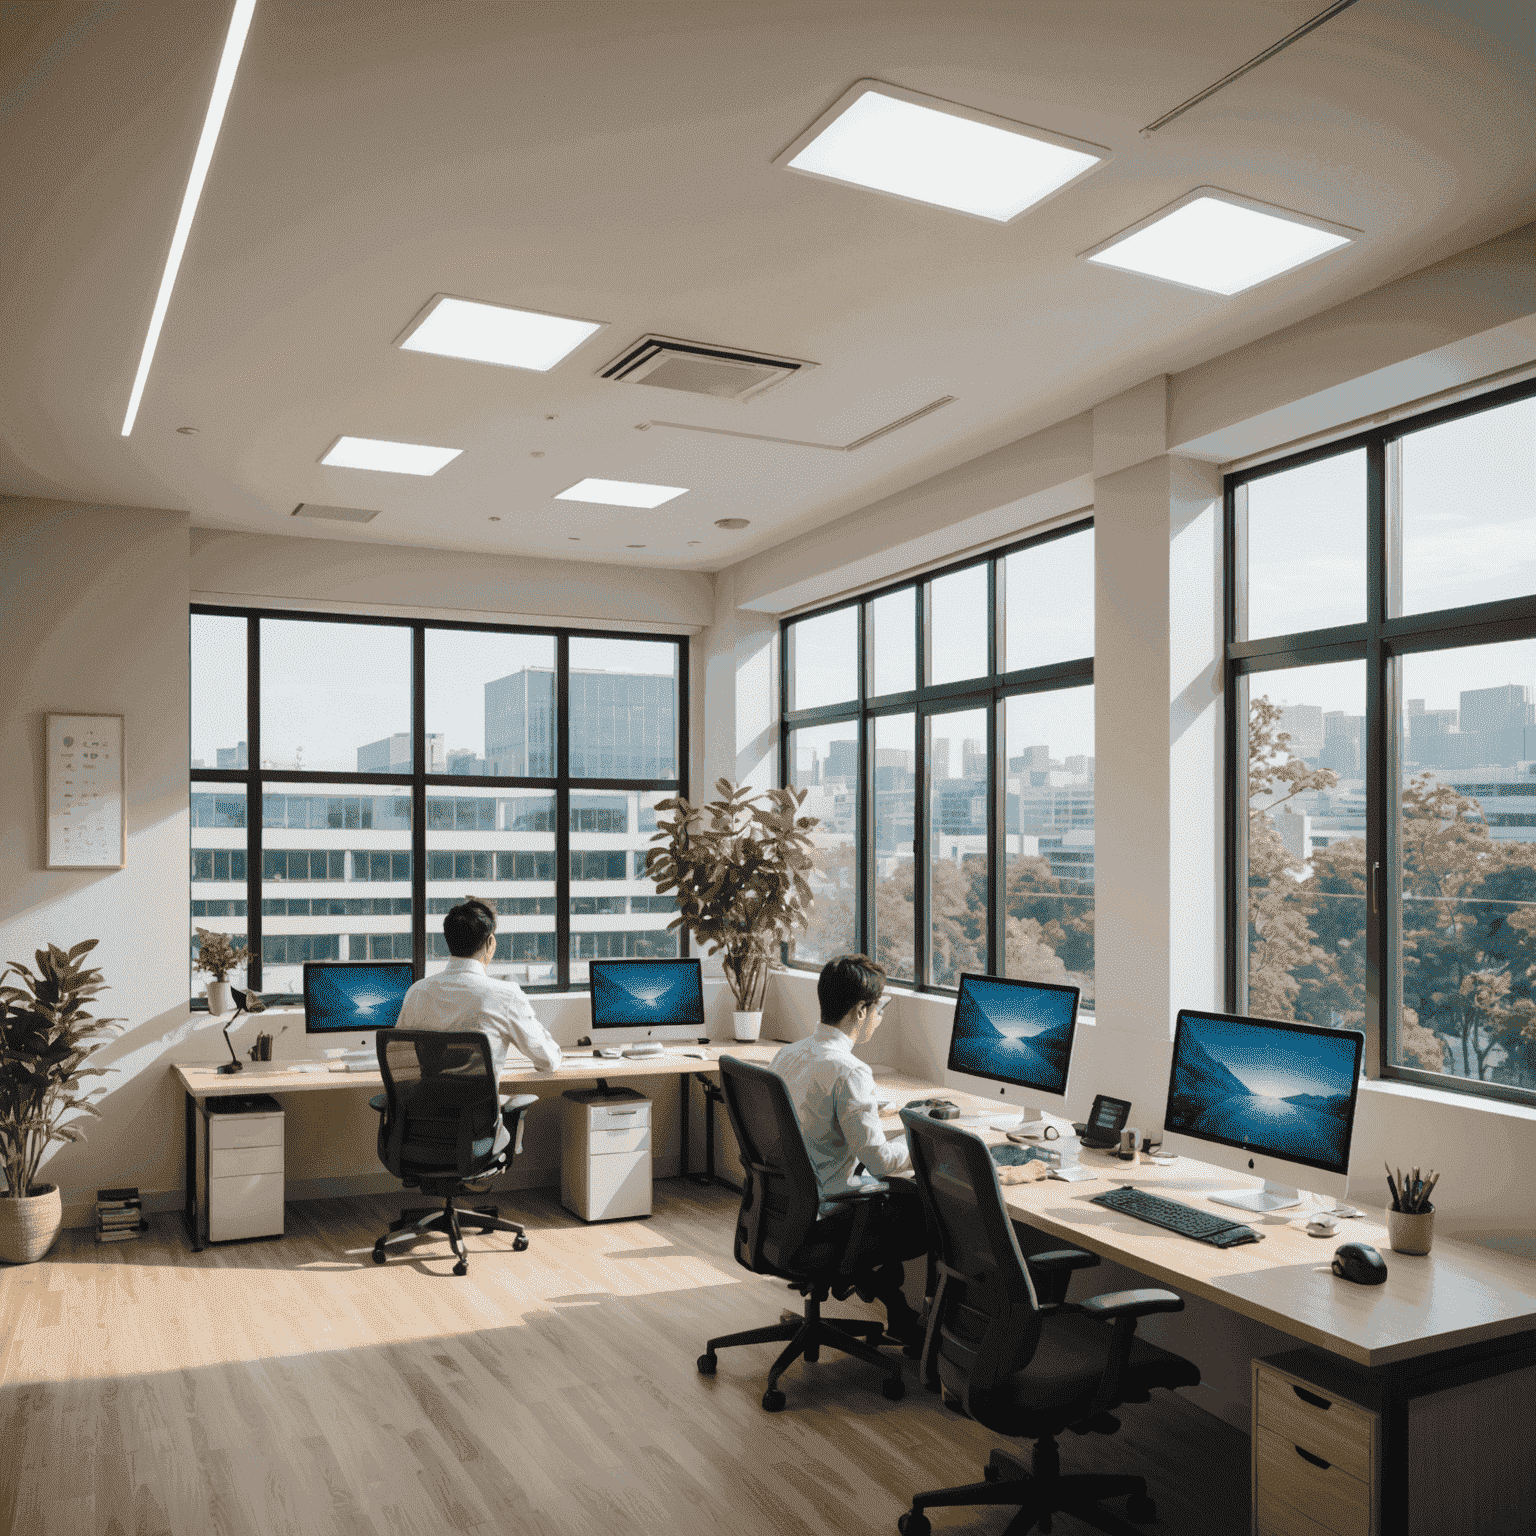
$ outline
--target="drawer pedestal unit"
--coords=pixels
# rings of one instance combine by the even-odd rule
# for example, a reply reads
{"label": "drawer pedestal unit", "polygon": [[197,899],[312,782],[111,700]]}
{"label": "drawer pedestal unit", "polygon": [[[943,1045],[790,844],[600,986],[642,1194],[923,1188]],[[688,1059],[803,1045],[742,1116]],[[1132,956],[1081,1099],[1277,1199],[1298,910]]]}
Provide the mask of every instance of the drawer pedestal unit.
{"label": "drawer pedestal unit", "polygon": [[645,1096],[627,1088],[565,1091],[562,1106],[561,1199],[565,1207],[586,1221],[597,1221],[651,1215],[652,1208],[651,1102]]}
{"label": "drawer pedestal unit", "polygon": [[1253,1360],[1252,1531],[1261,1536],[1379,1536],[1380,1415],[1269,1361]]}
{"label": "drawer pedestal unit", "polygon": [[284,1114],[277,1100],[266,1094],[209,1098],[200,1105],[197,1177],[200,1239],[214,1242],[284,1234]]}

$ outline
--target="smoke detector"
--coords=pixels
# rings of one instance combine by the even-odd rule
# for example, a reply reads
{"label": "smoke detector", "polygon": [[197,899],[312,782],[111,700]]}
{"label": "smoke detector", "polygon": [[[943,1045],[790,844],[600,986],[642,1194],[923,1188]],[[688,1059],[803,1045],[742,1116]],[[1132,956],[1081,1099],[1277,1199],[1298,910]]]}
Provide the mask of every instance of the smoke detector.
{"label": "smoke detector", "polygon": [[791,378],[818,365],[809,362],[734,349],[727,349],[655,335],[642,336],[601,371],[599,377],[622,383],[636,383],[742,402],[753,399]]}

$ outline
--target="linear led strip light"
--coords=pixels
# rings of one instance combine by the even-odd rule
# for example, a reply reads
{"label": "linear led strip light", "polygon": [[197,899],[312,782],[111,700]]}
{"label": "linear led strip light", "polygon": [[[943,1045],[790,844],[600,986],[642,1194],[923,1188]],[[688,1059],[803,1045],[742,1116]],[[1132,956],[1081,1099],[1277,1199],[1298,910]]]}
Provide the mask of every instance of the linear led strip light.
{"label": "linear led strip light", "polygon": [[128,437],[132,431],[180,265],[216,143],[257,0],[236,0],[199,143],[194,158],[125,416],[121,434]]}

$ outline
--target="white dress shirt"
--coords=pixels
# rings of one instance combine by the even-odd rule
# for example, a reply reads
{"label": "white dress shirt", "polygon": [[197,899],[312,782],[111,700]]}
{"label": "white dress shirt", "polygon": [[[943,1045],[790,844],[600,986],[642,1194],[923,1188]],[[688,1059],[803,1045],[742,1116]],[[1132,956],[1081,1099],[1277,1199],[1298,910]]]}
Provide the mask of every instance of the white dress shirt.
{"label": "white dress shirt", "polygon": [[443,971],[415,983],[405,995],[396,1027],[401,1029],[450,1031],[481,1030],[489,1037],[496,1076],[500,1079],[509,1047],[514,1048],[542,1071],[551,1071],[561,1066],[562,1052],[535,1014],[526,995],[515,983],[488,975],[481,961],[468,958],[451,958]]}
{"label": "white dress shirt", "polygon": [[[850,1037],[834,1025],[820,1024],[812,1035],[782,1047],[770,1066],[785,1080],[823,1197],[856,1190],[910,1166],[910,1157],[905,1139],[887,1140],[881,1123],[871,1068],[855,1056]],[[855,1175],[855,1162],[862,1162],[869,1173]]]}

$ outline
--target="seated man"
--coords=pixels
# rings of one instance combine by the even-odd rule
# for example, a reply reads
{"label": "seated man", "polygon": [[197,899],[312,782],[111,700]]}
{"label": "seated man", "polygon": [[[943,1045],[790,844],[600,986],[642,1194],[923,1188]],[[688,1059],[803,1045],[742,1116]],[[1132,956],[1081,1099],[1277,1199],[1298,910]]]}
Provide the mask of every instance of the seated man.
{"label": "seated man", "polygon": [[[415,983],[405,994],[396,1027],[403,1030],[482,1031],[490,1041],[493,1064],[499,1081],[509,1047],[514,1047],[542,1071],[553,1071],[561,1065],[562,1052],[537,1017],[525,993],[513,982],[488,975],[485,967],[495,956],[497,915],[487,903],[472,897],[448,910],[442,926],[451,958],[443,971]],[[498,1128],[497,1150],[509,1139],[504,1125]]]}
{"label": "seated man", "polygon": [[[887,1141],[881,1123],[871,1068],[854,1055],[854,1048],[870,1040],[882,1019],[885,971],[863,955],[843,955],[826,963],[817,982],[821,1024],[812,1035],[782,1047],[770,1065],[785,1080],[823,1196],[858,1189],[911,1166],[905,1138]],[[908,1344],[922,1339],[921,1319],[906,1301],[902,1288],[905,1260],[928,1252],[925,1215],[919,1191],[911,1180],[894,1180],[875,1213],[870,1237],[875,1253],[869,1277],[860,1281],[859,1294],[885,1304],[890,1334]],[[852,1219],[850,1212],[825,1204],[821,1214],[837,1220]]]}

